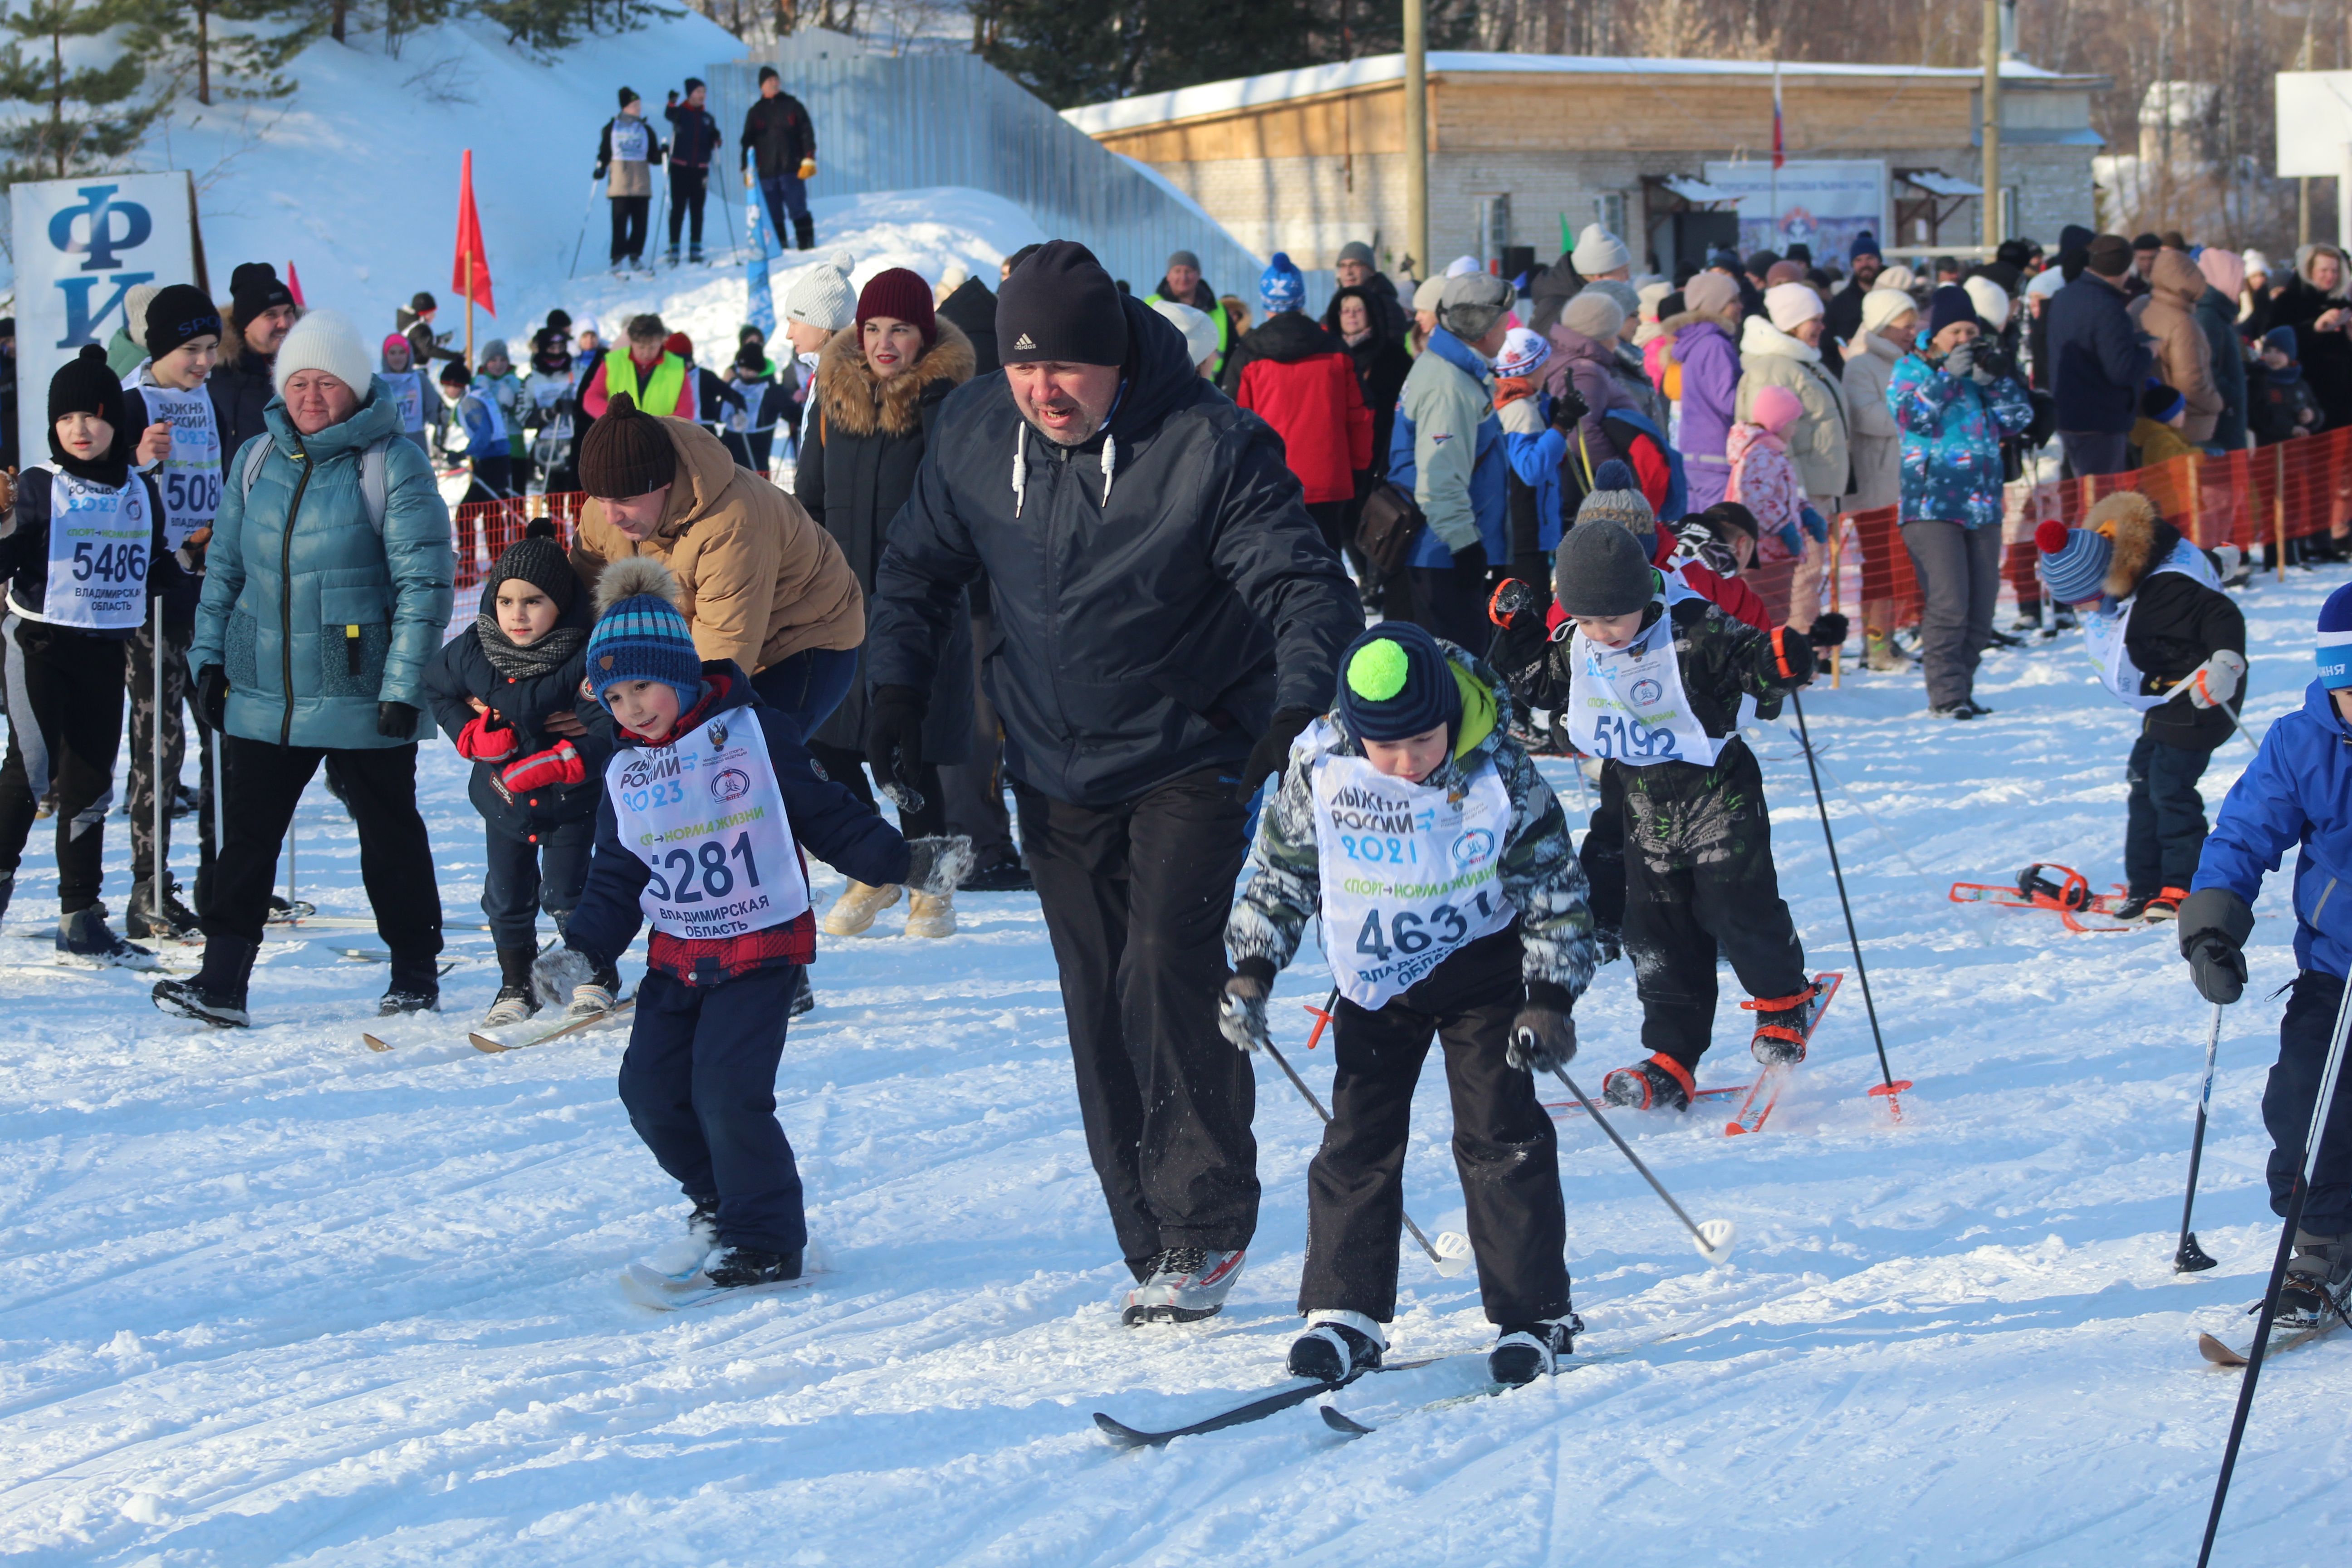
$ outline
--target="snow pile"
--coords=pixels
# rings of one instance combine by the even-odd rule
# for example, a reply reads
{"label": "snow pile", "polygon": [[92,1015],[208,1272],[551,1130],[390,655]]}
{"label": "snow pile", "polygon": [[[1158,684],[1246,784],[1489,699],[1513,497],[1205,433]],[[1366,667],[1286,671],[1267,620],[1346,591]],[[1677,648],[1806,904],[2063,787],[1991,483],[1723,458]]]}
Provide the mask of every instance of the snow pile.
{"label": "snow pile", "polygon": [[[497,986],[486,933],[470,929],[482,858],[457,757],[429,744],[419,765],[456,956],[442,1018],[393,1024],[389,1056],[359,1047],[384,977],[366,930],[273,936],[255,980],[256,1030],[220,1037],[153,1013],[138,975],[61,971],[48,961],[55,876],[37,840],[0,941],[0,1536],[28,1562],[335,1563],[846,1563],[1748,1565],[2183,1563],[2200,1525],[2238,1382],[2197,1360],[2197,1329],[2240,1341],[2273,1245],[2257,1105],[2293,960],[2284,872],[2259,905],[2247,999],[2227,1014],[2197,1225],[2215,1271],[2169,1272],[2206,1021],[2166,931],[2069,937],[2050,916],[1953,907],[1944,889],[2052,858],[2116,879],[2132,716],[2101,694],[2075,638],[1989,658],[1977,690],[1996,714],[1963,726],[1926,721],[1916,677],[1856,676],[1805,697],[1895,1070],[1918,1083],[1894,1129],[1864,1096],[1877,1076],[1859,988],[1849,983],[1769,1128],[1727,1140],[1720,1112],[1620,1121],[1693,1215],[1737,1222],[1738,1251],[1712,1271],[1613,1149],[1578,1116],[1560,1121],[1582,1364],[1535,1388],[1420,1414],[1346,1447],[1307,1409],[1157,1452],[1113,1453],[1087,1415],[1171,1426],[1278,1382],[1304,1242],[1304,1173],[1321,1127],[1268,1062],[1258,1069],[1263,1223],[1227,1313],[1193,1329],[1123,1331],[1112,1300],[1125,1282],[1078,1129],[1053,959],[1033,897],[965,894],[955,938],[913,942],[886,913],[872,938],[821,944],[815,1013],[793,1022],[777,1089],[829,1275],[806,1289],[657,1316],[624,1300],[615,1272],[676,1235],[686,1205],[636,1143],[613,1090],[623,1031],[488,1058],[461,1038]],[[2347,1518],[2333,1493],[2352,1338],[2284,1358],[2265,1376],[2221,1543],[2227,1562],[2336,1563]],[[1843,926],[1801,759],[1778,726],[1760,738],[1783,884],[1815,968],[1846,968]],[[2256,730],[2297,702],[2328,571],[2247,595]],[[1407,1250],[1397,1353],[1480,1352],[1490,1339],[1471,1276],[1446,1280]],[[1407,1206],[1428,1230],[1462,1223],[1442,1074],[1424,1072],[1407,1168]],[[300,892],[336,914],[363,914],[351,824],[317,789],[300,818]],[[1580,1006],[1582,1082],[1637,1055],[1638,1008],[1621,963]],[[1276,1030],[1319,1094],[1332,1071],[1297,1009],[1328,984],[1310,953],[1279,986]],[[1749,1071],[1731,998],[1701,1081],[1738,1082]],[[2233,741],[2206,780],[2216,803],[2251,752]],[[127,833],[109,829],[109,889],[127,886]],[[1580,822],[1575,777],[1544,764]]]}

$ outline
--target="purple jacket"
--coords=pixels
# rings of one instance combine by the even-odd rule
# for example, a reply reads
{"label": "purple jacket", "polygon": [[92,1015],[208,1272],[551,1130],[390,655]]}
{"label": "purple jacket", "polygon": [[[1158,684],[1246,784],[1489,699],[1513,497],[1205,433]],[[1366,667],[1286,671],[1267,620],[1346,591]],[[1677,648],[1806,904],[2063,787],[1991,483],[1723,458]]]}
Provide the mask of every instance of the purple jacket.
{"label": "purple jacket", "polygon": [[1604,462],[1622,457],[1603,430],[1602,418],[1612,409],[1641,410],[1638,404],[1615,379],[1612,350],[1580,332],[1556,322],[1547,333],[1554,352],[1545,369],[1545,388],[1555,399],[1570,381],[1589,410],[1578,427],[1582,452],[1576,442],[1570,445],[1569,458],[1581,475],[1596,469]]}
{"label": "purple jacket", "polygon": [[1721,500],[1730,474],[1723,458],[1730,429],[1735,421],[1736,392],[1742,368],[1736,342],[1718,322],[1707,320],[1683,327],[1675,339],[1674,352],[1681,365],[1683,392],[1680,449],[1686,459],[1690,505],[1696,510]]}

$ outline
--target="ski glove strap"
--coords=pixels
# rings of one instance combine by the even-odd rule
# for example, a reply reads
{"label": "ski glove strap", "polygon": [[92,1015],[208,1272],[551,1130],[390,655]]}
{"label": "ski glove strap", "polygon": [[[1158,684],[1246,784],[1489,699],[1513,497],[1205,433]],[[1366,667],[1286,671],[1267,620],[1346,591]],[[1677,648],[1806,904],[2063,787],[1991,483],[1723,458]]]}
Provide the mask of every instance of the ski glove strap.
{"label": "ski glove strap", "polygon": [[1523,1008],[1514,1019],[1506,1055],[1509,1067],[1535,1074],[1559,1071],[1574,1059],[1577,1050],[1577,1037],[1572,1016],[1548,1007],[1530,1005]]}

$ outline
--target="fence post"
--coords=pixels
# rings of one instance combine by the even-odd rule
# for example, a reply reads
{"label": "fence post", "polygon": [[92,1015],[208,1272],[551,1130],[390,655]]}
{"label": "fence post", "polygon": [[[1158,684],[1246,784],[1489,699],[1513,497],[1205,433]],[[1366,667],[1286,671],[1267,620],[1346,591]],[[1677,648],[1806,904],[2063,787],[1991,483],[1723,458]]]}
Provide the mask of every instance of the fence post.
{"label": "fence post", "polygon": [[2283,441],[2274,446],[2275,473],[2273,496],[2274,549],[2274,563],[2277,580],[2282,584],[2284,581],[2284,558],[2286,552],[2286,531],[2284,499],[2286,443]]}
{"label": "fence post", "polygon": [[[1840,512],[1829,532],[1830,612],[1833,614],[1842,613],[1842,543],[1852,514]],[[1830,650],[1830,661],[1833,689],[1842,689],[1841,647]],[[1864,628],[1866,639],[1867,626]]]}
{"label": "fence post", "polygon": [[2201,525],[2201,452],[2192,449],[2186,458],[2189,505],[2189,538],[2201,551],[2205,546]]}

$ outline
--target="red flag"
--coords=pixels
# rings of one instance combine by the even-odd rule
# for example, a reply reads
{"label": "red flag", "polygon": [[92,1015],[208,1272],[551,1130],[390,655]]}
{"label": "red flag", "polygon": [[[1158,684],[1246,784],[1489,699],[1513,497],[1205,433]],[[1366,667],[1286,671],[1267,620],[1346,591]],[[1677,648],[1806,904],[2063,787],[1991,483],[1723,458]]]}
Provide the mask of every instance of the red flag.
{"label": "red flag", "polygon": [[299,309],[307,309],[307,305],[294,264],[290,259],[287,270],[289,291],[296,307]]}
{"label": "red flag", "polygon": [[467,298],[495,317],[490,276],[475,200],[471,174],[471,151],[463,153],[456,252],[451,287],[462,298]]}

